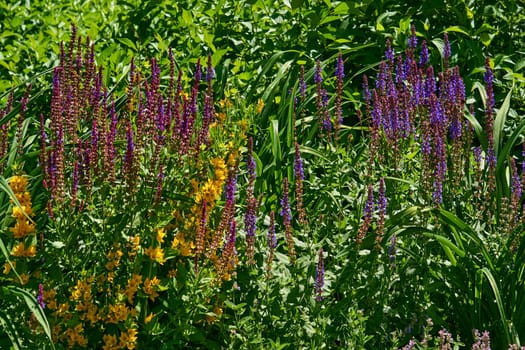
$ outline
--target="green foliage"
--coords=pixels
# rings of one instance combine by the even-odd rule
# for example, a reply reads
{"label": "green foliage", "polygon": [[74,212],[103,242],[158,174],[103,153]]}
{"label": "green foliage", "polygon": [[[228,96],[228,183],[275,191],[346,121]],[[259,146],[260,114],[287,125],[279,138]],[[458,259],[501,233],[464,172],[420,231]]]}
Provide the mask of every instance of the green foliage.
{"label": "green foliage", "polygon": [[[281,349],[309,348],[396,349],[410,343],[415,348],[465,348],[483,337],[471,337],[473,329],[489,330],[494,349],[525,340],[524,242],[522,200],[514,197],[521,164],[525,106],[522,4],[517,1],[432,1],[420,2],[299,0],[143,1],[94,0],[66,2],[21,1],[0,3],[0,97],[5,108],[1,110],[0,245],[4,273],[0,277],[0,347],[19,349],[79,346],[84,338],[89,347],[101,347],[115,339],[117,347],[133,346],[135,333],[138,348]],[[462,122],[468,120],[473,133],[458,148],[446,137],[447,175],[443,181],[443,201],[436,205],[428,159],[423,156],[421,134],[393,144],[383,128],[377,134],[362,94],[363,73],[370,76],[381,70],[385,40],[389,39],[396,56],[407,52],[413,23],[419,44],[426,39],[433,67],[443,66],[446,32],[453,48],[449,66],[458,65],[465,82],[467,108],[459,112]],[[50,166],[56,165],[60,118],[52,109],[53,68],[59,65],[67,72],[61,106],[69,106],[68,93],[87,103],[62,110],[65,116],[79,118],[65,136],[64,191],[53,192]],[[188,112],[183,105],[198,95],[195,130],[201,129],[211,94],[215,119],[203,144],[194,130],[185,154],[181,128],[158,133],[159,120],[143,125],[142,111],[153,118],[165,113]],[[108,86],[107,99],[88,99],[78,91],[96,86],[84,67],[74,71],[73,59],[61,59],[59,41],[68,41],[72,21],[82,39],[76,49],[88,53],[86,35],[96,44],[95,67],[103,67],[101,86]],[[245,139],[252,136],[257,175],[253,190],[258,203],[254,263],[249,264],[248,228],[244,223],[250,177]],[[97,133],[110,126],[113,100],[118,122],[115,139],[116,178],[112,180],[103,143],[98,144]],[[486,56],[494,73],[495,108],[493,130],[487,130],[487,93],[483,79]],[[204,81],[194,86],[197,60],[208,55],[214,68],[213,88]],[[12,190],[10,181],[25,172],[32,206],[27,210],[27,197]],[[281,215],[284,178],[290,183],[291,228]],[[238,176],[235,204],[229,209],[226,178],[235,168]],[[14,226],[20,219],[35,224],[36,232],[21,238],[14,237]],[[134,168],[125,168],[130,132],[138,151]],[[233,221],[237,224],[235,253],[229,261],[226,249]],[[205,195],[207,199],[204,248],[197,247]],[[384,189],[388,203],[385,214],[368,199],[371,193],[376,200]],[[268,247],[272,211],[275,215],[277,246]],[[492,136],[497,161],[493,176],[487,160]],[[339,53],[344,61],[345,79],[341,84],[335,76]],[[305,179],[298,179],[295,143],[302,158]],[[419,130],[430,112],[421,106],[414,130]],[[45,289],[46,308],[41,309],[36,298],[41,281]],[[36,249],[36,256],[20,256],[21,242]],[[324,258],[322,286],[319,290],[319,250]],[[220,233],[217,250],[211,255],[214,233]],[[162,187],[158,192],[159,165],[163,164]],[[137,80],[129,79],[133,56]],[[175,78],[178,70],[183,73],[178,93]],[[478,146],[482,157],[479,163],[471,152]],[[291,242],[295,247],[297,260],[291,264]],[[455,154],[461,157],[461,169],[454,168]],[[84,176],[74,192],[75,174]],[[24,95],[31,88],[27,103],[17,103]],[[336,121],[337,110],[342,109],[343,123]],[[322,84],[315,85],[320,64]],[[135,293],[130,282],[140,276]],[[89,77],[75,86],[75,77]],[[119,320],[117,307],[128,316]],[[87,156],[96,158],[83,168]],[[164,256],[156,254],[153,248],[162,248]],[[148,101],[153,91],[159,100]],[[46,146],[48,159],[40,151]]]}

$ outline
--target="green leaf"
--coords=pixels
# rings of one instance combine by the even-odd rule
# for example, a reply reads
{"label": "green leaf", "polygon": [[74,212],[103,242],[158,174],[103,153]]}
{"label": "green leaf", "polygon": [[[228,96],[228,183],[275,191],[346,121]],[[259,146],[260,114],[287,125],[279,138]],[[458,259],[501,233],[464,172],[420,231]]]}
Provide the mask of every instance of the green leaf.
{"label": "green leaf", "polygon": [[130,48],[134,51],[138,51],[135,43],[129,39],[127,38],[117,38],[118,41],[126,46]]}
{"label": "green leaf", "polygon": [[430,238],[432,238],[438,241],[442,247],[453,266],[456,266],[457,260],[453,254],[454,253],[461,257],[465,257],[465,251],[457,246],[447,238],[438,234],[426,232],[425,231],[424,235]]}
{"label": "green leaf", "polygon": [[457,233],[463,235],[477,245],[475,250],[480,251],[484,259],[481,263],[488,265],[491,270],[494,270],[494,265],[491,257],[487,250],[486,244],[476,232],[473,228],[468,225],[462,220],[456,216],[452,213],[441,208],[439,209],[431,209],[438,217],[443,223],[453,227],[459,232]]}
{"label": "green leaf", "polygon": [[512,328],[514,328],[513,324],[508,322],[505,312],[505,310],[501,295],[499,290],[498,285],[494,277],[489,269],[485,267],[485,268],[480,269],[485,276],[489,283],[493,293],[496,300],[496,304],[500,315],[500,320],[505,333],[507,344],[512,344],[511,333],[517,332]]}
{"label": "green leaf", "polygon": [[193,17],[191,12],[187,10],[183,9],[182,12],[182,19],[185,25],[188,25],[186,26],[193,24]]}
{"label": "green leaf", "polygon": [[503,103],[497,112],[496,117],[494,121],[494,129],[493,131],[495,154],[498,158],[499,154],[499,151],[504,134],[503,133],[507,115],[510,107],[510,103],[514,87],[514,84],[509,91]]}
{"label": "green leaf", "polygon": [[463,28],[459,26],[451,26],[447,28],[442,32],[455,32],[463,34],[469,38],[471,38],[471,35]]}

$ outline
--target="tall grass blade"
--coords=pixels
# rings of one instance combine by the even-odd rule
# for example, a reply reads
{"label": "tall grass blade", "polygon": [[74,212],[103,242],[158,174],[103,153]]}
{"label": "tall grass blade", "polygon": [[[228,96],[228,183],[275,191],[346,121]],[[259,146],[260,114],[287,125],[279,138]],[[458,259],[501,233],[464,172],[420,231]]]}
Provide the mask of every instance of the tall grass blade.
{"label": "tall grass blade", "polygon": [[491,272],[488,268],[484,267],[485,268],[480,269],[485,276],[490,285],[495,298],[499,313],[502,324],[506,338],[507,344],[512,344],[511,333],[516,333],[513,324],[508,322],[505,312],[503,302],[499,290],[497,283],[494,277]]}
{"label": "tall grass blade", "polygon": [[9,315],[2,310],[0,310],[0,324],[9,338],[11,342],[12,348],[13,350],[17,350],[21,349],[21,345],[19,341],[19,336],[14,325],[9,316]]}
{"label": "tall grass blade", "polygon": [[514,87],[514,84],[509,91],[503,103],[497,113],[494,122],[494,128],[493,132],[495,153],[499,159],[499,148],[500,150],[502,140],[504,136],[503,132],[506,119],[510,107],[510,103]]}
{"label": "tall grass blade", "polygon": [[47,336],[50,341],[52,349],[55,349],[53,342],[51,333],[51,329],[48,322],[45,314],[43,310],[38,303],[36,299],[32,294],[25,290],[15,286],[8,286],[9,291],[13,294],[22,297],[29,309],[33,314],[39,323],[42,327]]}

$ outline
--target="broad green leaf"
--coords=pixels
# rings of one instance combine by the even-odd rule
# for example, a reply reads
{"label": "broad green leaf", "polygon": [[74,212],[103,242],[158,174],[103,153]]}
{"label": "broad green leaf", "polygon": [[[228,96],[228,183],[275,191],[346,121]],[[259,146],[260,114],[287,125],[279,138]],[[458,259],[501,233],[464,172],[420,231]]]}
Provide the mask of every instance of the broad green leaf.
{"label": "broad green leaf", "polygon": [[463,34],[468,37],[470,38],[471,37],[469,33],[463,28],[459,26],[449,26],[451,27],[447,27],[443,32],[455,32]]}
{"label": "broad green leaf", "polygon": [[118,41],[126,46],[130,48],[134,51],[137,51],[137,48],[134,42],[127,38],[117,38]]}

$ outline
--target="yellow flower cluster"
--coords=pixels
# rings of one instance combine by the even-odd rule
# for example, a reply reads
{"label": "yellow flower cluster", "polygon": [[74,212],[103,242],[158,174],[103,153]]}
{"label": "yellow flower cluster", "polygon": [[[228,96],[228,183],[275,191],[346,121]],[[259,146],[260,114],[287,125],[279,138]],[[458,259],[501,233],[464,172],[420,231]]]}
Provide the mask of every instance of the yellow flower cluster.
{"label": "yellow flower cluster", "polygon": [[179,231],[172,241],[172,248],[174,249],[178,249],[179,252],[181,256],[191,256],[193,251],[195,247],[194,242],[190,242],[186,241],[183,233]]}
{"label": "yellow flower cluster", "polygon": [[116,324],[117,323],[126,321],[130,315],[132,315],[137,311],[131,309],[124,304],[122,303],[116,303],[118,304],[110,305],[109,308],[109,312],[107,318],[107,323],[112,323]]}
{"label": "yellow flower cluster", "polygon": [[[222,192],[222,188],[227,176],[227,172],[226,165],[224,159],[220,158],[212,158],[210,162],[213,168],[214,174],[213,178],[208,179],[197,193],[195,199],[196,204],[195,207],[195,211],[199,211],[203,200],[206,201],[207,205],[210,210],[212,209],[215,203],[220,196]],[[194,183],[194,188],[196,187]]]}
{"label": "yellow flower cluster", "polygon": [[103,350],[111,350],[126,349],[130,350],[135,349],[137,337],[138,332],[136,328],[128,328],[127,331],[121,333],[120,336],[119,341],[117,341],[117,336],[115,335],[105,334],[103,337],[104,344],[103,346]]}
{"label": "yellow flower cluster", "polygon": [[145,254],[152,260],[162,265],[165,262],[164,251],[161,247],[150,247],[145,249]]}
{"label": "yellow flower cluster", "polygon": [[26,177],[17,175],[9,179],[9,185],[20,205],[21,206],[14,205],[12,211],[12,215],[16,220],[15,226],[10,229],[15,239],[23,239],[29,234],[35,234],[35,225],[30,219],[33,215],[31,197],[27,189],[28,182]]}
{"label": "yellow flower cluster", "polygon": [[152,279],[148,278],[146,278],[144,282],[143,289],[144,293],[146,293],[153,302],[159,295],[157,292],[160,281],[155,275]]}
{"label": "yellow flower cluster", "polygon": [[31,245],[28,247],[26,247],[24,242],[20,242],[20,243],[13,247],[11,254],[12,255],[16,257],[20,257],[24,258],[25,257],[29,258],[37,256],[36,255],[36,247],[35,245]]}
{"label": "yellow flower cluster", "polygon": [[128,302],[132,305],[133,305],[134,297],[139,287],[142,282],[142,276],[138,274],[133,274],[132,278],[128,280],[128,283],[124,293],[126,295]]}
{"label": "yellow flower cluster", "polygon": [[[8,183],[18,203],[11,199],[12,209],[12,217],[16,220],[14,226],[8,229],[12,232],[15,241],[11,250],[10,255],[15,258],[26,259],[32,258],[36,256],[37,251],[35,233],[35,224],[30,217],[34,216],[30,194],[27,190],[28,181],[26,177],[21,175],[15,175],[9,179]],[[23,285],[27,284],[31,275],[26,273],[27,263],[24,261],[18,261],[22,263],[19,266],[19,282]],[[7,275],[11,272],[12,268],[16,268],[17,262],[14,258],[11,262],[11,264],[7,261],[4,265],[3,273]]]}
{"label": "yellow flower cluster", "polygon": [[74,328],[71,328],[67,329],[64,335],[68,343],[68,347],[71,348],[75,347],[76,344],[81,347],[86,347],[87,345],[87,339],[83,333],[84,333],[84,328],[82,323],[78,323]]}
{"label": "yellow flower cluster", "polygon": [[131,261],[133,261],[137,253],[140,248],[140,236],[136,235],[138,236],[133,236],[129,238],[129,241],[127,245],[128,249],[128,256]]}
{"label": "yellow flower cluster", "polygon": [[20,207],[15,205],[13,207],[12,215],[16,220],[15,226],[10,229],[15,239],[22,239],[29,234],[35,234],[35,227],[33,222],[31,222],[29,218],[33,215],[31,197],[27,189],[28,182],[26,177],[17,175],[9,179],[9,185],[20,205]]}
{"label": "yellow flower cluster", "polygon": [[55,289],[51,289],[47,291],[44,291],[44,301],[46,305],[47,308],[51,310],[55,310],[57,307],[56,298],[56,294],[57,294]]}
{"label": "yellow flower cluster", "polygon": [[108,271],[112,271],[117,267],[120,265],[120,260],[123,254],[118,245],[114,245],[112,249],[106,255],[106,257],[108,261],[105,266]]}
{"label": "yellow flower cluster", "polygon": [[119,344],[121,348],[125,348],[129,350],[135,349],[136,342],[137,338],[137,334],[138,332],[136,328],[128,328],[126,332],[122,332],[120,338],[120,344]]}
{"label": "yellow flower cluster", "polygon": [[[224,159],[220,158],[211,158],[210,163],[213,170],[213,175],[204,182],[201,186],[197,180],[192,179],[191,184],[195,198],[195,203],[191,208],[191,216],[184,221],[184,232],[193,232],[198,228],[202,220],[202,209],[203,201],[206,202],[206,222],[209,214],[215,206],[216,202],[220,197],[222,193],[223,187],[227,177],[227,165]],[[191,256],[195,248],[195,242],[187,240],[184,233],[178,232],[176,236],[172,239],[171,245],[173,249],[177,249],[182,256]],[[172,215],[179,221],[183,221],[182,216],[175,210]]]}
{"label": "yellow flower cluster", "polygon": [[156,243],[157,241],[158,246],[153,246],[153,245],[145,249],[144,252],[150,259],[162,265],[166,261],[164,253],[164,249],[160,246],[164,242],[164,238],[166,234],[165,228],[157,228],[156,230],[155,239]]}
{"label": "yellow flower cluster", "polygon": [[115,270],[120,264],[121,257],[123,256],[123,252],[120,249],[120,245],[118,244],[114,244],[111,249],[106,255],[107,260],[108,260],[105,266],[108,271],[107,276],[107,278],[108,282],[112,283],[114,279],[115,275]]}

